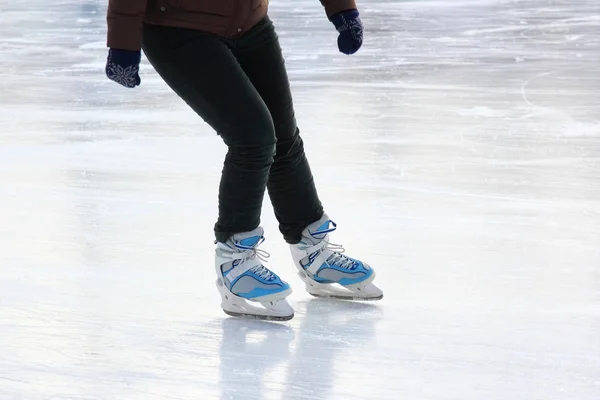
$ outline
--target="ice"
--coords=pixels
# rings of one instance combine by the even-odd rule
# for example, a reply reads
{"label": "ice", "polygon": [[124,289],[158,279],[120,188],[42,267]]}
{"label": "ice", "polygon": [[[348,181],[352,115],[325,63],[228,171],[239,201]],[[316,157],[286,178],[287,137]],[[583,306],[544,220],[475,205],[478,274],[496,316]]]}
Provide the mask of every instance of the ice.
{"label": "ice", "polygon": [[144,61],[141,88],[127,91],[103,77],[106,1],[24,1],[3,3],[0,30],[0,385],[0,400],[77,399],[265,399],[598,400],[600,393],[600,5],[597,0],[362,1],[361,10],[367,33],[363,50],[349,58],[336,52],[336,34],[317,0],[272,0],[271,10],[286,56],[300,125],[322,199],[339,228],[334,240],[378,269],[377,282],[387,296],[378,304],[356,304],[313,300],[303,290],[268,203],[264,208],[265,249],[273,254],[269,266],[293,284],[296,318],[286,325],[229,319],[219,309],[220,298],[214,286],[212,228],[216,213],[216,191],[225,149],[218,137],[171,92]]}

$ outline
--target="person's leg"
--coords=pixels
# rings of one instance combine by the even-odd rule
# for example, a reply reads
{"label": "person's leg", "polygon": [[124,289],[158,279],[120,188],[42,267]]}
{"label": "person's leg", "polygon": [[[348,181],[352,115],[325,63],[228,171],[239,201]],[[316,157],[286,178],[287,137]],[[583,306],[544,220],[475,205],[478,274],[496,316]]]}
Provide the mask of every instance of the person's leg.
{"label": "person's leg", "polygon": [[[233,49],[242,67],[268,107],[274,122],[278,142],[275,159],[269,178],[268,189],[285,239],[289,242],[294,262],[299,271],[308,291],[315,296],[346,299],[377,300],[383,298],[383,292],[372,283],[375,277],[375,271],[367,264],[345,255],[342,246],[331,244],[328,235],[336,229],[335,223],[324,213],[316,191],[309,165],[305,155],[294,117],[292,98],[280,46],[271,22],[267,18],[250,34],[236,42]],[[335,283],[342,286],[341,288],[331,285]]]}
{"label": "person's leg", "polygon": [[[276,140],[271,116],[265,104],[231,52],[229,42],[212,35],[186,29],[145,26],[143,48],[150,62],[165,81],[179,96],[222,136],[228,148],[222,175],[219,194],[219,219],[215,227],[217,241],[215,253],[215,268],[217,275],[217,287],[222,299],[221,307],[229,315],[275,320],[287,320],[293,317],[293,310],[285,299],[291,292],[290,286],[262,264],[258,247],[264,238],[262,228],[258,226],[261,208],[270,168],[274,158]],[[251,304],[261,303],[262,307]]]}
{"label": "person's leg", "polygon": [[270,168],[274,157],[276,141],[272,119],[269,110],[233,55],[226,41],[216,36],[192,30],[145,25],[143,48],[148,59],[158,73],[173,90],[222,137],[228,147],[219,190],[219,217],[215,227],[216,240],[224,243],[235,233],[252,231],[259,226],[261,209]]}
{"label": "person's leg", "polygon": [[302,231],[311,223],[321,218],[323,214],[323,207],[318,197],[310,167],[304,151],[304,147],[296,123],[291,92],[284,61],[278,39],[271,21],[267,17],[246,35],[234,42],[233,51],[246,74],[262,98],[268,108],[273,120],[277,141],[275,158],[269,174],[267,188],[282,233],[287,243],[298,243],[302,236]]}

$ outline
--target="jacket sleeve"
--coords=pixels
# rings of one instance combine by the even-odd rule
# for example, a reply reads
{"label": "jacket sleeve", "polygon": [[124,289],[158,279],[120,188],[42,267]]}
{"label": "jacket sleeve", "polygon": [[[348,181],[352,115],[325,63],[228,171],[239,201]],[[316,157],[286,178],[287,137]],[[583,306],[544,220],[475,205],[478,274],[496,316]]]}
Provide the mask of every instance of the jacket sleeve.
{"label": "jacket sleeve", "polygon": [[136,51],[141,50],[142,44],[142,38],[143,20],[147,4],[147,0],[109,0],[107,15],[107,23],[108,27],[107,38],[107,46],[111,48]]}
{"label": "jacket sleeve", "polygon": [[353,9],[357,9],[357,6],[355,0],[320,0],[324,7],[328,18],[337,13],[344,11]]}

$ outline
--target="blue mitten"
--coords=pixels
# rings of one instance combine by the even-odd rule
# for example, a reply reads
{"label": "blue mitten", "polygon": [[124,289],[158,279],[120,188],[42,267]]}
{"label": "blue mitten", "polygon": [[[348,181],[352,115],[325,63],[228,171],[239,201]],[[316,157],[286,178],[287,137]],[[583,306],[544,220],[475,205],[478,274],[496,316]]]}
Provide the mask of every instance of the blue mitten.
{"label": "blue mitten", "polygon": [[140,85],[141,81],[139,74],[139,66],[141,59],[141,51],[135,51],[116,49],[111,48],[108,55],[106,67],[106,74],[109,79],[128,88],[133,88]]}
{"label": "blue mitten", "polygon": [[338,47],[341,52],[348,55],[356,53],[362,45],[363,39],[363,25],[359,17],[359,12],[356,10],[346,10],[330,17],[330,21],[332,22],[339,33],[338,42]]}

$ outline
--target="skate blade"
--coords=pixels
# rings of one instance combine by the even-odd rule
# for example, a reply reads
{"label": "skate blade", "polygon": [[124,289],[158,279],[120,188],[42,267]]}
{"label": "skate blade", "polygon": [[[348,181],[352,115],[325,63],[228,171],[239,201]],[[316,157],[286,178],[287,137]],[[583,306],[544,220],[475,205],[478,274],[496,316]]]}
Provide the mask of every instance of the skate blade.
{"label": "skate blade", "polygon": [[369,297],[357,296],[353,295],[331,294],[321,294],[313,293],[309,292],[309,294],[316,298],[331,299],[350,301],[377,301],[383,299],[383,294],[377,296]]}
{"label": "skate blade", "polygon": [[215,282],[222,297],[221,307],[226,314],[231,316],[271,321],[286,321],[292,319],[294,315],[293,309],[285,299],[292,291],[290,287],[286,291],[254,300],[245,299],[235,295],[226,288],[219,279]]}
{"label": "skate blade", "polygon": [[223,309],[226,314],[230,316],[239,318],[255,320],[270,321],[282,322],[291,320],[294,316],[294,314],[283,316],[264,315],[252,314],[234,312]]}
{"label": "skate blade", "polygon": [[344,286],[337,284],[322,284],[315,281],[301,271],[299,274],[300,278],[305,282],[307,292],[311,295],[318,298],[325,298],[352,301],[375,301],[383,299],[383,291],[372,283],[375,277],[374,273],[367,281],[352,285]]}

